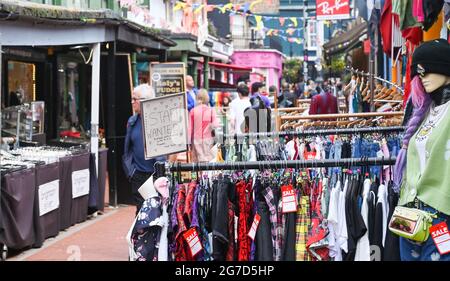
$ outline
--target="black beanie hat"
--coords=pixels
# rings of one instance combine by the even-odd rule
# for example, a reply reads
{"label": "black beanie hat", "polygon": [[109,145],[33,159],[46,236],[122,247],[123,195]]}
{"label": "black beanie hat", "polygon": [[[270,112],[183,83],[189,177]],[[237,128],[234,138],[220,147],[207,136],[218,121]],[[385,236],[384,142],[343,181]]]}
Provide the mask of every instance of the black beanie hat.
{"label": "black beanie hat", "polygon": [[413,54],[411,66],[411,80],[415,76],[420,73],[435,73],[450,76],[450,43],[443,39],[438,39],[425,42],[416,48]]}

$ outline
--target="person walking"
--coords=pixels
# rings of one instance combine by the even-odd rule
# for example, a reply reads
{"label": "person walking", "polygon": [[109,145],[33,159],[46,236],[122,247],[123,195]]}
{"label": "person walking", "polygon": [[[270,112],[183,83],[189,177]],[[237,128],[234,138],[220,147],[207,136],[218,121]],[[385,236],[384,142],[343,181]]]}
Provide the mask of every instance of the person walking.
{"label": "person walking", "polygon": [[242,126],[244,119],[244,110],[251,106],[249,95],[249,88],[245,84],[241,84],[237,86],[237,90],[239,97],[233,100],[230,104],[229,109],[229,113],[231,128],[232,133],[237,134],[243,134]]}
{"label": "person walking", "polygon": [[131,183],[133,200],[136,207],[136,215],[137,215],[144,201],[138,190],[154,172],[154,164],[158,161],[165,161],[165,157],[160,157],[153,159],[145,160],[142,130],[143,122],[141,117],[140,106],[141,101],[155,96],[152,88],[147,84],[141,84],[133,90],[131,103],[135,114],[128,119],[123,158],[123,165],[125,173]]}
{"label": "person walking", "polygon": [[196,103],[197,105],[190,111],[189,116],[190,123],[189,130],[191,149],[192,162],[210,162],[214,157],[211,151],[214,141],[213,131],[220,126],[214,109],[209,106],[210,101],[208,93],[206,89],[200,89],[197,95]]}

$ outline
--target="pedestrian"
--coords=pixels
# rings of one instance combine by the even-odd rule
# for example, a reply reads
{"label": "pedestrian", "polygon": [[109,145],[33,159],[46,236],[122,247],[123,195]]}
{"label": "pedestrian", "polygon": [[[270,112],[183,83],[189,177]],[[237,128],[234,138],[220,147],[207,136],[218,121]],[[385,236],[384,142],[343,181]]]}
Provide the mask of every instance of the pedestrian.
{"label": "pedestrian", "polygon": [[220,126],[214,109],[209,106],[210,101],[208,93],[206,89],[200,89],[197,95],[196,103],[197,105],[190,111],[189,116],[190,123],[189,130],[191,149],[192,162],[210,162],[214,157],[211,150],[214,144],[214,130]]}
{"label": "pedestrian", "polygon": [[243,134],[241,127],[244,121],[244,110],[251,106],[249,95],[249,88],[244,84],[240,84],[237,88],[237,92],[239,97],[233,100],[230,104],[229,109],[229,113],[231,129],[232,133],[237,134]]}
{"label": "pedestrian", "polygon": [[252,104],[252,105],[256,105],[253,103],[256,102],[256,97],[260,97],[265,104],[266,108],[270,108],[270,102],[267,96],[262,95],[261,92],[262,88],[264,87],[263,83],[259,82],[256,82],[252,84],[251,90],[251,94],[250,101]]}
{"label": "pedestrian", "polygon": [[191,111],[192,107],[193,109],[196,103],[196,96],[198,92],[198,90],[195,86],[194,80],[193,80],[192,76],[188,75],[186,77],[186,90],[188,107],[188,111]]}
{"label": "pedestrian", "polygon": [[332,93],[330,88],[327,88],[325,92],[319,86],[317,87],[321,92],[321,93],[312,97],[311,100],[311,104],[309,109],[309,113],[310,115],[321,114],[333,114],[338,113],[338,106],[337,99]]}
{"label": "pedestrian", "polygon": [[273,85],[269,87],[269,100],[271,104],[271,107],[274,108],[275,98],[276,96],[278,99],[278,91],[276,86],[274,85]]}
{"label": "pedestrian", "polygon": [[133,89],[131,104],[135,114],[128,119],[123,158],[123,165],[126,175],[131,182],[133,201],[136,208],[136,216],[139,211],[144,201],[138,190],[144,183],[154,172],[154,164],[158,161],[165,161],[165,157],[158,157],[160,158],[146,160],[144,153],[144,145],[142,131],[142,121],[140,109],[140,104],[142,100],[152,98],[155,96],[152,88],[147,84],[142,84]]}

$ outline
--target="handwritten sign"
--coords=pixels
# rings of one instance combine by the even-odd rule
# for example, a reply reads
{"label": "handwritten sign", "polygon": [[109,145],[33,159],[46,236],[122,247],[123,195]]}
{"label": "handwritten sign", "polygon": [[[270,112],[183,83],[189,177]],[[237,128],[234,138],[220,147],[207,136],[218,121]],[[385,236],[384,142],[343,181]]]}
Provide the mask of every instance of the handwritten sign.
{"label": "handwritten sign", "polygon": [[141,112],[143,119],[143,128],[145,159],[149,159],[159,156],[182,152],[187,150],[188,137],[187,130],[187,110],[185,93],[182,93],[174,95],[166,96],[147,100],[141,102]]}
{"label": "handwritten sign", "polygon": [[150,63],[150,84],[154,90],[156,97],[180,93],[184,93],[186,88],[185,85],[185,67],[184,63]]}
{"label": "handwritten sign", "polygon": [[72,172],[72,198],[78,198],[76,197],[84,196],[89,194],[90,182],[90,176],[89,169],[83,169],[85,170],[81,170]]}
{"label": "handwritten sign", "polygon": [[59,200],[59,180],[54,180],[54,181],[40,185],[38,189],[39,203],[39,216],[42,216],[58,208],[60,203]]}
{"label": "handwritten sign", "polygon": [[350,18],[350,7],[349,0],[316,0],[316,10],[317,20],[329,20],[346,19]]}

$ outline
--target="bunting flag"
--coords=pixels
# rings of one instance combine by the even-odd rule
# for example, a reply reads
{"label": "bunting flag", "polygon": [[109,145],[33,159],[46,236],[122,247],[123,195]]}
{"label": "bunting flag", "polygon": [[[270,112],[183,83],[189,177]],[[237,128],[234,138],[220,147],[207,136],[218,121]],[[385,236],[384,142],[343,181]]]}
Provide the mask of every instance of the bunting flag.
{"label": "bunting flag", "polygon": [[262,2],[262,0],[255,0],[257,1],[253,1],[250,5],[250,10],[253,9],[254,6]]}
{"label": "bunting flag", "polygon": [[202,4],[198,6],[198,7],[194,9],[194,13],[197,14],[203,9],[204,5],[205,4]]}
{"label": "bunting flag", "polygon": [[183,10],[186,8],[187,4],[183,2],[179,2],[179,0],[174,7],[173,10],[176,11],[184,9]]}
{"label": "bunting flag", "polygon": [[293,17],[290,18],[290,19],[293,23],[296,28],[298,25],[297,18]]}
{"label": "bunting flag", "polygon": [[257,16],[253,16],[255,17],[257,29],[260,30],[264,28],[264,26],[262,20],[262,16],[260,15],[255,15]]}
{"label": "bunting flag", "polygon": [[280,17],[279,20],[281,26],[284,26],[285,20],[285,18],[284,17]]}
{"label": "bunting flag", "polygon": [[248,10],[249,12],[250,7],[250,3],[245,3],[242,8],[243,10],[243,14],[247,14]]}

